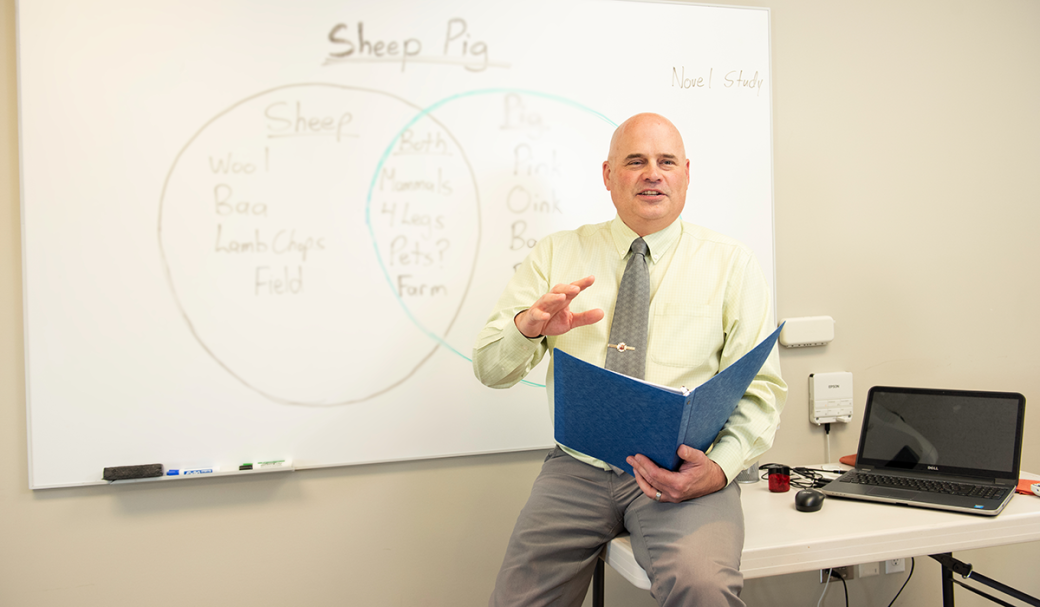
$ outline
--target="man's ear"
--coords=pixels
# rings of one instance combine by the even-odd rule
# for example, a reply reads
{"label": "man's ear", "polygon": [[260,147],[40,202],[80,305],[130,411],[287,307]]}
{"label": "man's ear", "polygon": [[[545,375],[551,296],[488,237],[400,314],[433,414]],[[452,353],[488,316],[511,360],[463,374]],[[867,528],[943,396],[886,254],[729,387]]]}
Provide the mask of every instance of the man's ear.
{"label": "man's ear", "polygon": [[[604,161],[602,166],[603,180],[605,186],[608,191],[610,191],[610,184],[609,180],[610,172],[610,168],[609,161]],[[687,172],[688,170],[688,164],[687,166]]]}

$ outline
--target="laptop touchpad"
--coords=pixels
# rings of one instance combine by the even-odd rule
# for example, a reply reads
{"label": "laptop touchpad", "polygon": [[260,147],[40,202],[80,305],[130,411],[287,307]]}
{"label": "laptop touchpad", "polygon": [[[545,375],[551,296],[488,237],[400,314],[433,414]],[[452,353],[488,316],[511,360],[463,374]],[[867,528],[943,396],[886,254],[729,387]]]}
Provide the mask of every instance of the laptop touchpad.
{"label": "laptop touchpad", "polygon": [[920,495],[914,491],[891,488],[871,487],[866,492],[867,495],[892,498],[901,499],[909,499]]}

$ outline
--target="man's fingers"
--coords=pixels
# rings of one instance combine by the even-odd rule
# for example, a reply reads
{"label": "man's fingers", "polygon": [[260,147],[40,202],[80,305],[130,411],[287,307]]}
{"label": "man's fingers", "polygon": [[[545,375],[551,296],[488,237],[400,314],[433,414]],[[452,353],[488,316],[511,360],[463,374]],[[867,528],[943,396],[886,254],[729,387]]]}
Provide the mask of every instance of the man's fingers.
{"label": "man's fingers", "polygon": [[680,446],[677,452],[678,456],[686,463],[698,466],[705,465],[708,460],[707,456],[701,451],[692,448],[684,444]]}
{"label": "man's fingers", "polygon": [[603,310],[597,308],[572,315],[572,328],[588,325],[597,322],[603,318],[605,314]]}
{"label": "man's fingers", "polygon": [[642,475],[636,468],[633,468],[633,474],[636,481],[643,493],[652,499],[656,499],[657,489],[652,486]]}
{"label": "man's fingers", "polygon": [[566,295],[559,293],[550,292],[541,296],[528,311],[531,313],[528,318],[531,322],[538,323],[540,328],[550,321],[556,315],[566,308],[569,301]]}
{"label": "man's fingers", "polygon": [[656,499],[656,495],[659,490],[662,494],[660,501],[669,501],[671,492],[669,487],[655,479],[655,469],[659,469],[654,463],[644,456],[639,455],[637,456],[630,456],[626,460],[633,468],[633,475],[642,491],[652,499]]}
{"label": "man's fingers", "polygon": [[633,470],[638,470],[647,481],[653,483],[655,480],[656,474],[660,469],[652,460],[640,454],[638,454],[627,458],[628,463],[633,466]]}
{"label": "man's fingers", "polygon": [[589,276],[570,283],[561,283],[554,286],[549,293],[561,294],[565,296],[568,303],[584,290],[593,284],[595,280],[593,276]]}
{"label": "man's fingers", "polygon": [[584,290],[593,284],[595,280],[594,276],[591,275],[584,278],[578,280],[571,283],[571,285],[578,287],[580,290]]}
{"label": "man's fingers", "polygon": [[552,287],[549,292],[542,296],[537,300],[532,308],[537,308],[545,311],[552,315],[567,307],[571,301],[582,291],[594,282],[594,277],[590,276],[571,283],[560,283]]}
{"label": "man's fingers", "polygon": [[575,314],[571,313],[569,309],[570,302],[587,287],[594,283],[595,279],[592,275],[570,283],[560,283],[552,287],[549,292],[543,295],[528,309],[518,314],[513,320],[522,334],[529,337],[551,334],[555,335],[564,333],[574,328],[597,322],[603,318],[604,312],[598,308]]}

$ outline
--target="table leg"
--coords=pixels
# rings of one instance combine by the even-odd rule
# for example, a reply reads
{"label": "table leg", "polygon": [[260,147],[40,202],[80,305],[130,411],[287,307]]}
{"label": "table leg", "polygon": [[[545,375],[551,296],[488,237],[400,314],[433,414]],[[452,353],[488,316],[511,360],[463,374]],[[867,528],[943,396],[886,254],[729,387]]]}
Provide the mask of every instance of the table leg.
{"label": "table leg", "polygon": [[943,607],[954,607],[954,587],[955,589],[952,570],[942,565],[941,569],[942,591],[942,603]]}
{"label": "table leg", "polygon": [[592,586],[593,597],[592,602],[592,607],[604,607],[604,586],[605,564],[601,557],[596,562],[593,579]]}

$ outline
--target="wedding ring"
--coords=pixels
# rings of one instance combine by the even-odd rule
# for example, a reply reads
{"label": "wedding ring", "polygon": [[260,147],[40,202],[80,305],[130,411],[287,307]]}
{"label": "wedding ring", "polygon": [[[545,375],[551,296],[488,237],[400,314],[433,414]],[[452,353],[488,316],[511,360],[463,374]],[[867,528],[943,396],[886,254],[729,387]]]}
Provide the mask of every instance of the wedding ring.
{"label": "wedding ring", "polygon": [[661,491],[658,491],[656,492],[655,501],[660,502],[662,495]]}

